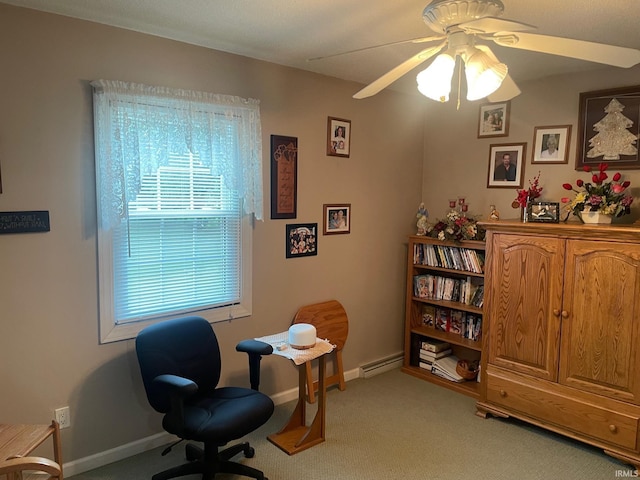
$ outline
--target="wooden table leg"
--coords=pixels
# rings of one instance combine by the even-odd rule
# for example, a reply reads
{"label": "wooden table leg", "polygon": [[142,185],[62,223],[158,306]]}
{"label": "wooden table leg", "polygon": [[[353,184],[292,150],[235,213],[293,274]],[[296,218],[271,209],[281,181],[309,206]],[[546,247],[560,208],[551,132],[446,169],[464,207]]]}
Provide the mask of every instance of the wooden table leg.
{"label": "wooden table leg", "polygon": [[297,404],[286,426],[280,431],[267,437],[276,446],[290,455],[294,454],[325,441],[325,419],[326,388],[325,379],[326,367],[325,354],[319,358],[319,379],[318,402],[317,411],[311,425],[306,426],[306,400],[305,396],[306,384],[306,369],[304,364],[298,366],[299,372],[299,392]]}

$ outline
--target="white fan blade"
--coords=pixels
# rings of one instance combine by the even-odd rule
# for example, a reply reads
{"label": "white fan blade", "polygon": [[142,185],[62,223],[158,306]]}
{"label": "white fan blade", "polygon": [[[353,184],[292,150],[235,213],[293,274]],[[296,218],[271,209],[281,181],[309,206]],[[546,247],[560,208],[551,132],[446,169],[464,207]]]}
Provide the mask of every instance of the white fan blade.
{"label": "white fan blade", "polygon": [[535,26],[511,20],[503,19],[495,17],[486,17],[462,23],[458,25],[456,25],[466,33],[470,34],[477,33],[481,34],[484,33],[509,32],[518,32],[526,30],[537,30]]}
{"label": "white fan blade", "polygon": [[388,43],[365,47],[360,48],[356,49],[318,57],[309,58],[305,61],[315,61],[359,52],[390,46],[412,43],[417,44],[421,43],[425,43],[433,41],[442,40],[446,36],[433,36],[431,37],[423,37],[411,39],[392,42]]}
{"label": "white fan blade", "polygon": [[379,78],[352,96],[356,99],[362,99],[374,95],[407,73],[433,56],[440,51],[446,42],[442,42],[440,45],[428,48],[423,50],[383,75]]}
{"label": "white fan blade", "polygon": [[[487,97],[490,102],[501,102],[509,100],[519,95],[521,92],[509,74],[503,80],[500,86],[497,90]],[[477,48],[485,53],[495,62],[500,62],[490,48],[484,45],[476,45]]]}
{"label": "white fan blade", "polygon": [[492,40],[502,46],[545,53],[579,59],[619,67],[628,68],[640,63],[640,50],[629,48],[565,38],[528,33],[521,33],[510,34],[504,31],[505,35],[497,34]]}

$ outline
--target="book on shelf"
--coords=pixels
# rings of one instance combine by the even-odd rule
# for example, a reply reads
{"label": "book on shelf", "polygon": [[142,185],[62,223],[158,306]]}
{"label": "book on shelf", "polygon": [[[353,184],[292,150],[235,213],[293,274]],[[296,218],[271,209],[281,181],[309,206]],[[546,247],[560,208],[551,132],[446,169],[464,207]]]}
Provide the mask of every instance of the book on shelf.
{"label": "book on shelf", "polygon": [[435,329],[438,330],[448,332],[450,325],[450,310],[446,308],[436,308],[435,323]]}
{"label": "book on shelf", "polygon": [[426,340],[422,340],[420,346],[422,350],[433,352],[440,352],[451,348],[451,344],[443,340],[433,339]]}
{"label": "book on shelf", "polygon": [[432,362],[424,361],[422,359],[419,363],[419,367],[426,370],[431,371],[432,369]]}
{"label": "book on shelf", "polygon": [[433,328],[435,325],[435,305],[423,305],[422,310],[422,325]]}
{"label": "book on shelf", "polygon": [[449,349],[443,350],[439,352],[432,352],[427,350],[421,349],[419,353],[420,360],[423,360],[432,362],[435,360],[452,354],[452,350],[450,347]]}
{"label": "book on shelf", "polygon": [[456,366],[458,361],[458,357],[454,355],[450,355],[442,358],[437,359],[433,362],[432,369],[432,373],[433,373],[449,380],[456,382],[463,382],[465,379],[456,372]]}
{"label": "book on shelf", "polygon": [[457,334],[462,336],[463,330],[463,323],[467,320],[464,312],[457,310],[451,310],[450,315],[449,332]]}

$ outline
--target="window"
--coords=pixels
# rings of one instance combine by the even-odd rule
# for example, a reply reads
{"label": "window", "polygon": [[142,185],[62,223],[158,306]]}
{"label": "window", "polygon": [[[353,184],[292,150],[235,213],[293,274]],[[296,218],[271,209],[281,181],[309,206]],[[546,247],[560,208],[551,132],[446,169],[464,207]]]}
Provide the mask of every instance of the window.
{"label": "window", "polygon": [[99,80],[92,83],[94,90],[98,224],[100,335],[102,343],[135,337],[139,330],[154,321],[189,314],[199,314],[212,321],[251,315],[251,215],[262,220],[261,141],[258,102],[231,97]]}

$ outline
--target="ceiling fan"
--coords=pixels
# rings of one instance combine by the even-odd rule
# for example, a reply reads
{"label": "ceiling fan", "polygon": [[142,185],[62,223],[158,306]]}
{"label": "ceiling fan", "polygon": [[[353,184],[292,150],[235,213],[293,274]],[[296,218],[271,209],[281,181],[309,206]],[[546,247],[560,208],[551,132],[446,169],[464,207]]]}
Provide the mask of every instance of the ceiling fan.
{"label": "ceiling fan", "polygon": [[[493,102],[506,101],[520,94],[520,90],[508,74],[508,67],[500,62],[487,45],[479,44],[477,40],[492,41],[501,46],[568,57],[620,67],[628,68],[640,63],[640,50],[591,42],[529,33],[537,27],[516,21],[498,18],[504,12],[504,4],[499,0],[433,0],[423,10],[423,21],[438,35],[388,44],[439,42],[434,46],[428,47],[394,68],[355,94],[353,98],[362,99],[376,94],[404,75],[442,51],[425,71],[418,75],[419,90],[431,99],[447,102],[456,62],[460,59],[464,63],[467,82],[467,99],[471,100],[486,97]],[[343,53],[352,53],[377,46]]]}

